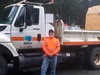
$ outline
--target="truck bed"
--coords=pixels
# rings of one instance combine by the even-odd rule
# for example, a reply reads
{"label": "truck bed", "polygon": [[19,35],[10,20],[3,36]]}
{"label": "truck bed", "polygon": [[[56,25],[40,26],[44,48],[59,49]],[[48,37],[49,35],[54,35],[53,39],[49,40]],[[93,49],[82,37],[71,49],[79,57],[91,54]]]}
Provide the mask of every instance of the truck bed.
{"label": "truck bed", "polygon": [[63,30],[62,35],[61,43],[64,45],[83,45],[96,44],[100,44],[100,31],[96,31],[82,30]]}

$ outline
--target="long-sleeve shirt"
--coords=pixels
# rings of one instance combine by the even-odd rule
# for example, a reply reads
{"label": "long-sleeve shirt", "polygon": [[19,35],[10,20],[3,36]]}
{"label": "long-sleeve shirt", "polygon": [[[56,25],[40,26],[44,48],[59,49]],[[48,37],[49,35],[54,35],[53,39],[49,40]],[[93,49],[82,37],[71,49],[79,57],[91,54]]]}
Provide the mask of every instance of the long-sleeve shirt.
{"label": "long-sleeve shirt", "polygon": [[58,39],[54,38],[45,38],[43,44],[43,50],[47,56],[50,56],[50,53],[52,53],[56,56],[57,56],[60,50],[60,43]]}

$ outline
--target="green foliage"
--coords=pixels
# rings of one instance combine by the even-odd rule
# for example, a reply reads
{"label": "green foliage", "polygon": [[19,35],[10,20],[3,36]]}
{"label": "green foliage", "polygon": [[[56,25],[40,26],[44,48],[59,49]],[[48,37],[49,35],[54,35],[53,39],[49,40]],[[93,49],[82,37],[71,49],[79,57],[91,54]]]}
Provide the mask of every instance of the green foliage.
{"label": "green foliage", "polygon": [[63,19],[65,23],[69,23],[69,24],[74,22],[78,24],[79,24],[83,21],[79,19],[82,19],[83,15],[82,14],[84,13],[82,5],[80,0],[55,0],[55,3],[52,5],[47,6],[49,7],[46,6],[47,11],[45,12],[51,12],[55,14],[55,15],[58,14],[59,14],[62,19]]}

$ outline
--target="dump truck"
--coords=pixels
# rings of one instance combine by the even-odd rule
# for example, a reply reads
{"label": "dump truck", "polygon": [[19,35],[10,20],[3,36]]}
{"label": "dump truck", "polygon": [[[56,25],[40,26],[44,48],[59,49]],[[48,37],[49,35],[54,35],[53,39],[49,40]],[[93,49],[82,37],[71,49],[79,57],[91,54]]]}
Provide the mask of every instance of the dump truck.
{"label": "dump truck", "polygon": [[[9,5],[5,7],[1,14],[0,19],[0,75],[6,75],[7,73],[9,63],[13,65],[13,69],[17,71],[18,70],[30,71],[40,69],[41,67],[42,62],[44,53],[42,50],[42,46],[44,38],[48,37],[48,32],[51,28],[52,29],[55,31],[55,37],[57,37],[60,41],[61,46],[61,50],[58,56],[58,64],[63,64],[63,65],[67,63],[73,64],[76,62],[79,64],[81,60],[83,64],[83,62],[92,69],[100,69],[100,31],[82,30],[67,30],[65,29],[63,21],[58,18],[58,20],[53,21],[53,16],[51,13],[47,18],[46,16],[44,8],[42,5],[47,5],[44,3],[39,3],[29,2],[24,0],[18,3]],[[52,3],[48,3],[46,4],[50,4]]]}

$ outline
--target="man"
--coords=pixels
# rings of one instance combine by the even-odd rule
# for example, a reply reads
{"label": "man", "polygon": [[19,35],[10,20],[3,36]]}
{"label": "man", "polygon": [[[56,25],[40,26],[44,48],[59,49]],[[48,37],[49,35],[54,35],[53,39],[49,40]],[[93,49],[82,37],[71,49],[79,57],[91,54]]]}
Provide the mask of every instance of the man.
{"label": "man", "polygon": [[49,30],[49,37],[45,39],[44,38],[43,49],[44,53],[45,53],[42,65],[41,71],[41,75],[46,75],[46,71],[47,71],[49,64],[50,66],[50,70],[51,68],[50,73],[50,75],[55,75],[56,68],[57,62],[57,57],[60,50],[60,44],[59,40],[54,37],[54,31],[53,30]]}

